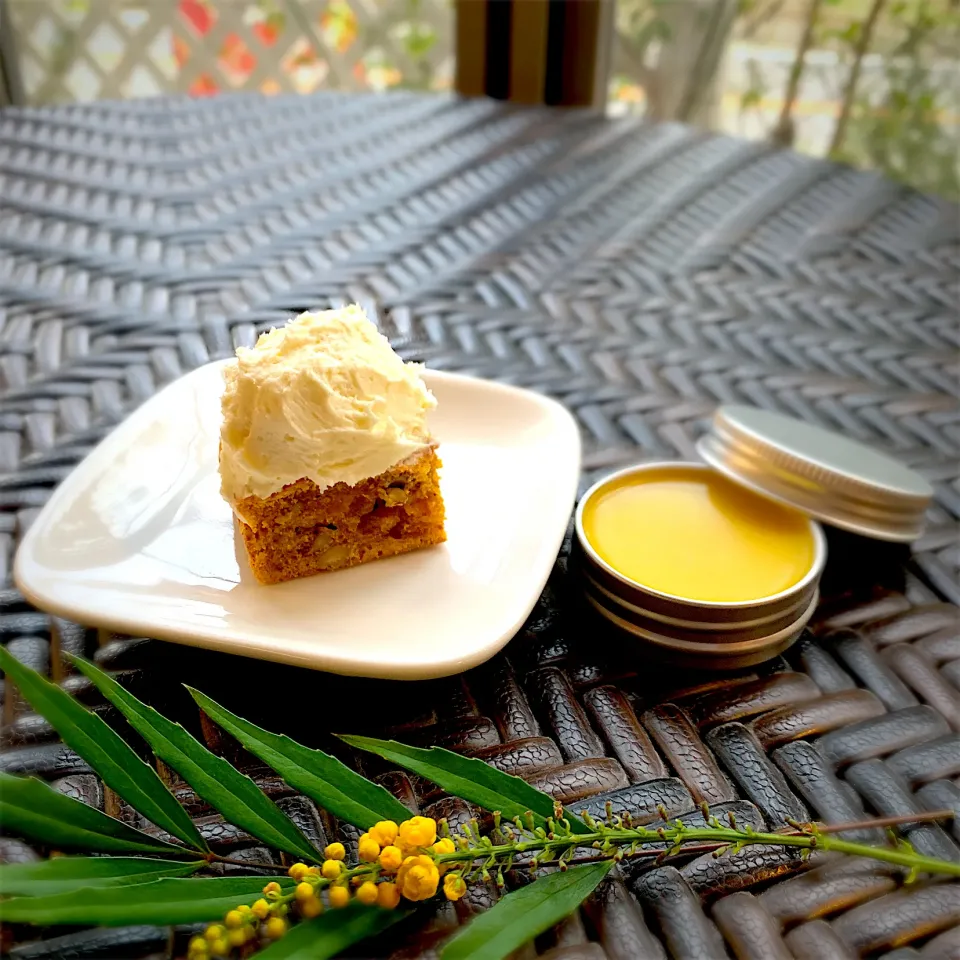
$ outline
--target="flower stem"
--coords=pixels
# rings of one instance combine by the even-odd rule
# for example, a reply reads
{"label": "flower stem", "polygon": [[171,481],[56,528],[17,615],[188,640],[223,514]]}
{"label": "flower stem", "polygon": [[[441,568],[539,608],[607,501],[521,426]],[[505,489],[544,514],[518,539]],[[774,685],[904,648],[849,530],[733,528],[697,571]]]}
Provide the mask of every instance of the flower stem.
{"label": "flower stem", "polygon": [[687,844],[715,844],[715,856],[726,849],[761,844],[831,851],[868,858],[898,865],[913,871],[960,877],[960,864],[920,855],[907,845],[895,847],[882,847],[849,841],[820,831],[815,824],[805,824],[794,833],[769,833],[723,826],[718,823],[704,827],[690,827],[678,824],[659,829],[610,827],[583,834],[551,833],[544,837],[526,836],[512,842],[487,846],[466,846],[454,852],[436,857],[439,863],[464,865],[478,861],[501,861],[518,854],[539,852],[547,849],[560,855],[575,848],[593,848],[601,859],[612,859],[618,851],[655,843],[665,847],[659,852],[668,856],[683,852]]}

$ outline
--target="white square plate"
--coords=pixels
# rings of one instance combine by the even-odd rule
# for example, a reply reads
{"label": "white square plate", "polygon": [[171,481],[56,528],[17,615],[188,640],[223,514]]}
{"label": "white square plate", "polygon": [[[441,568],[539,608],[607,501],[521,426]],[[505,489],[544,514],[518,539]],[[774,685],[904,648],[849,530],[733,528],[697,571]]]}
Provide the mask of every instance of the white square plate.
{"label": "white square plate", "polygon": [[441,485],[447,512],[448,543],[352,568],[271,586],[260,586],[253,578],[228,505],[220,498],[217,462],[223,363],[204,366],[163,389],[109,435],[61,484],[25,536],[16,559],[15,576],[22,593],[36,606],[80,623],[345,674],[396,679],[421,679],[454,674],[488,659],[514,635],[532,609],[551,571],[574,502],[580,462],[579,434],[572,416],[557,402],[522,389],[448,373],[426,371],[425,380],[439,401],[431,425],[443,463]]}

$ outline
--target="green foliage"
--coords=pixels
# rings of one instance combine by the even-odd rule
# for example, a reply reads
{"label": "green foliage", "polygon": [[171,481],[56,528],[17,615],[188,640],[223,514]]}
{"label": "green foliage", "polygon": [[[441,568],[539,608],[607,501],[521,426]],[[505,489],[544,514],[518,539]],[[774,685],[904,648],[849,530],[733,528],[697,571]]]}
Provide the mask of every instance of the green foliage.
{"label": "green foliage", "polygon": [[[487,837],[472,820],[455,840],[446,837],[434,848],[420,821],[402,827],[398,842],[409,843],[420,876],[407,886],[403,867],[395,877],[396,888],[377,886],[380,867],[371,860],[321,871],[301,863],[266,885],[263,876],[189,876],[228,858],[152,838],[34,779],[0,775],[0,829],[61,849],[162,856],[66,857],[3,868],[0,880],[0,909],[5,922],[38,924],[161,925],[224,921],[190,952],[195,957],[229,952],[228,936],[259,936],[276,924],[282,933],[293,908],[304,919],[262,953],[269,960],[324,960],[408,917],[415,900],[432,897],[442,873],[453,897],[461,895],[465,883],[495,878],[500,887],[518,855],[532,855],[533,869],[560,864],[560,868],[510,893],[452,937],[443,949],[444,960],[500,960],[577,908],[621,857],[642,853],[644,845],[668,846],[668,857],[692,843],[719,852],[758,843],[823,849],[886,861],[919,873],[960,876],[960,865],[922,856],[905,843],[875,848],[842,840],[805,824],[788,833],[758,833],[710,820],[705,827],[687,827],[677,822],[652,831],[610,814],[602,824],[560,812],[550,797],[478,760],[437,748],[423,749],[371,738],[343,737],[345,741],[432,780],[448,792],[493,811],[495,830]],[[223,815],[266,842],[309,860],[319,855],[294,825],[241,773],[87,661],[75,661],[161,758],[175,768]],[[408,813],[394,798],[332,757],[250,724],[196,691],[190,691],[205,712],[297,788],[363,829],[380,820],[404,820]],[[180,826],[180,817],[163,805],[173,798],[156,775],[97,717],[0,649],[0,664],[19,689],[93,767],[122,786],[128,801],[153,811],[153,817]],[[320,893],[348,900],[353,880],[359,885],[353,903],[321,913]],[[392,910],[372,905],[393,888],[394,904],[402,892],[406,908]],[[367,905],[360,903],[364,887],[374,887]],[[192,823],[180,838],[190,842],[196,830]],[[132,756],[140,766],[117,772]],[[590,863],[578,865],[575,856],[585,850]]]}
{"label": "green foliage", "polygon": [[125,853],[130,852],[145,852],[169,855],[176,852],[190,852],[136,830],[79,801],[64,795],[38,779],[16,777],[0,772],[0,823],[5,831],[62,849],[78,849],[97,852]]}
{"label": "green foliage", "polygon": [[451,939],[442,951],[441,960],[500,960],[574,911],[605,877],[613,865],[612,861],[575,867],[538,878],[535,882],[516,891],[482,914]]}
{"label": "green foliage", "polygon": [[343,910],[331,911],[296,926],[282,939],[271,945],[258,956],[264,960],[326,960],[339,955],[349,947],[379,933],[409,916],[409,911],[397,911],[374,910],[355,901]]}
{"label": "green foliage", "polygon": [[297,827],[259,789],[250,778],[242,774],[224,759],[212,753],[181,726],[165,718],[152,708],[140,702],[105,673],[88,661],[72,658],[73,662],[123,714],[132,727],[146,740],[157,756],[175,770],[196,790],[197,794],[217,809],[231,822],[272,846],[312,861],[318,860],[320,855]]}
{"label": "green foliage", "polygon": [[[239,903],[252,903],[262,895],[263,877],[204,877],[200,878],[164,878],[147,882],[103,887],[89,887],[51,896],[19,897],[2,902],[2,914],[5,922],[40,924],[90,924],[110,927],[140,924],[186,924],[216,920]],[[294,885],[292,880],[283,880],[280,885],[288,890]]]}
{"label": "green foliage", "polygon": [[425,57],[435,45],[438,38],[435,30],[430,24],[423,22],[409,21],[399,25],[396,32],[406,51],[413,58]]}
{"label": "green foliage", "polygon": [[305,747],[285,736],[271,733],[235,715],[198,691],[187,687],[192,697],[208,716],[239,741],[245,749],[273,768],[289,784],[341,819],[363,830],[381,820],[403,820],[410,816],[410,812],[389,792],[356,773],[335,758],[321,751]]}
{"label": "green foliage", "polygon": [[[531,812],[537,826],[544,826],[554,812],[554,800],[547,795],[535,789],[520,778],[506,774],[477,759],[465,757],[439,747],[425,749],[408,746],[397,742],[357,736],[343,736],[343,740],[358,749],[368,751],[432,781],[445,791],[492,812],[497,810],[510,819]],[[587,828],[577,817],[567,814],[574,832],[586,832]]]}
{"label": "green foliage", "polygon": [[[956,56],[960,46],[960,7],[952,0],[821,0],[828,12],[811,3],[807,8],[807,23],[798,25],[798,37],[806,27],[810,31],[815,45],[838,53],[836,90],[826,92],[838,105],[839,118],[827,153],[834,159],[862,168],[874,169],[905,184],[952,199],[960,199],[960,73]],[[756,24],[764,24],[782,12],[783,0],[749,1],[742,12],[747,36]],[[741,111],[746,112],[770,92],[748,63],[750,89],[742,96]],[[791,73],[798,79],[807,72],[806,48],[799,46]],[[790,122],[797,103],[787,96],[787,113],[777,130],[792,129]]]}
{"label": "green foliage", "polygon": [[[885,48],[880,76],[872,83],[863,82],[857,87],[842,140],[833,146],[833,158],[856,165],[874,167],[894,179],[955,200],[960,198],[960,79],[956,51],[960,49],[960,11],[943,0],[923,0],[912,4],[897,3],[888,9],[883,38]],[[853,23],[841,40],[854,48],[861,36]]]}
{"label": "green foliage", "polygon": [[144,882],[166,876],[175,877],[189,875],[206,865],[205,861],[154,860],[141,857],[94,857],[65,856],[37,862],[4,865],[0,873],[0,896],[48,896],[66,893],[86,887],[100,887],[131,883]]}
{"label": "green foliage", "polygon": [[155,771],[142,760],[100,717],[85,708],[61,689],[21,663],[4,648],[0,646],[0,667],[35,709],[49,721],[66,744],[87,761],[109,787],[155,824],[197,849],[206,850],[206,845],[189,816],[167,789]]}

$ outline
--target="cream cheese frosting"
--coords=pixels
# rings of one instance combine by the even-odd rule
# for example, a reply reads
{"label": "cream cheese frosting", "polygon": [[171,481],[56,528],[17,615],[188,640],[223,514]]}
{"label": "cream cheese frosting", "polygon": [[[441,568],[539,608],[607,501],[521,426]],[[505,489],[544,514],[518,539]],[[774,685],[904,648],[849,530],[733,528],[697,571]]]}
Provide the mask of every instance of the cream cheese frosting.
{"label": "cream cheese frosting", "polygon": [[232,505],[251,495],[265,498],[301,478],[309,478],[323,490],[339,482],[351,485],[380,473],[419,452],[431,442],[426,417],[437,402],[423,382],[420,364],[404,363],[359,306],[303,314],[282,327],[261,335],[254,348],[238,348],[236,359],[225,367],[220,454],[221,492]]}

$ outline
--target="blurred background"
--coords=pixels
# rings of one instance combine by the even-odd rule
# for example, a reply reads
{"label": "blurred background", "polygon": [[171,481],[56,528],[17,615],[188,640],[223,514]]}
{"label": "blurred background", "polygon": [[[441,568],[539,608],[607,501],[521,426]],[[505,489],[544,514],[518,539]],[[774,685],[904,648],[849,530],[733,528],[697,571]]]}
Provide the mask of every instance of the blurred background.
{"label": "blurred background", "polygon": [[[654,120],[677,120],[749,138],[768,138],[811,154],[836,158],[947,197],[960,197],[960,0],[615,0],[599,0],[610,9],[600,20],[603,93],[592,102],[614,115],[639,114]],[[319,90],[385,91],[395,88],[450,92],[457,84],[457,51],[485,41],[456,32],[456,16],[482,0],[199,0],[0,0],[0,53],[4,59],[1,99],[30,105],[109,98],[140,98],[165,93],[212,97],[228,91],[308,93]],[[513,0],[521,3],[555,5],[559,0]]]}

